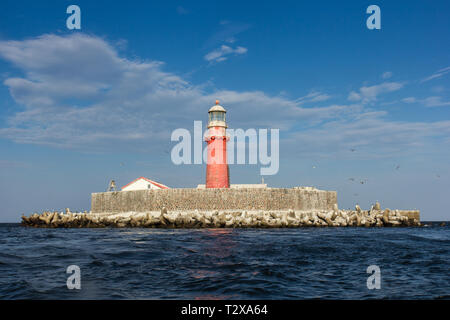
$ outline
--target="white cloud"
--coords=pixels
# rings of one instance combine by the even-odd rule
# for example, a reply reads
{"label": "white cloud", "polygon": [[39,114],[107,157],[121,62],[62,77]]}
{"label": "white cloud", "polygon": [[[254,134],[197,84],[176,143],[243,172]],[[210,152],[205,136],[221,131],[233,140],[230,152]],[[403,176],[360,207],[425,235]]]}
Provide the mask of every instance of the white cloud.
{"label": "white cloud", "polygon": [[405,97],[407,98],[403,98],[401,101],[405,103],[414,103],[418,100],[414,97]]}
{"label": "white cloud", "polygon": [[384,72],[382,75],[383,80],[384,79],[388,79],[392,77],[393,73],[389,71],[386,71],[388,72]]}
{"label": "white cloud", "polygon": [[421,80],[421,82],[424,82],[429,81],[433,79],[439,78],[446,74],[450,72],[450,67],[446,67],[446,68],[441,69],[437,71],[433,74]]}
{"label": "white cloud", "polygon": [[[22,108],[7,120],[7,126],[0,129],[0,136],[22,143],[43,144],[59,147],[95,150],[106,148],[127,147],[145,148],[157,141],[153,148],[158,148],[162,141],[169,144],[170,131],[179,127],[187,127],[195,120],[206,120],[207,110],[216,98],[222,101],[232,115],[235,109],[241,116],[229,118],[234,127],[252,127],[262,126],[278,128],[289,128],[295,121],[318,122],[346,111],[344,107],[332,106],[324,108],[302,109],[297,102],[281,97],[273,97],[258,91],[247,91],[217,90],[210,92],[203,91],[202,87],[193,85],[174,74],[163,71],[163,64],[159,62],[130,60],[119,56],[117,50],[102,38],[78,34],[66,36],[48,35],[22,41],[0,41],[0,57],[10,62],[22,70],[24,75],[7,78],[4,82],[15,100]],[[324,99],[323,95],[315,95],[311,98]],[[232,49],[242,54],[246,49]]]}
{"label": "white cloud", "polygon": [[310,93],[305,96],[296,99],[296,101],[298,105],[302,105],[306,103],[315,102],[320,102],[325,101],[331,98],[331,96],[325,93],[320,92],[316,91],[311,91]]}
{"label": "white cloud", "polygon": [[220,62],[225,60],[229,57],[226,56],[232,55],[230,54],[239,55],[244,54],[248,51],[247,48],[246,48],[239,46],[234,49],[231,47],[226,45],[222,45],[221,47],[210,52],[204,56],[205,60],[210,62],[214,61],[215,62]]}
{"label": "white cloud", "polygon": [[401,99],[402,102],[407,103],[422,103],[424,106],[429,107],[433,107],[448,106],[450,105],[450,101],[442,101],[442,97],[438,96],[432,96],[422,99],[418,99],[414,97],[409,97]]}
{"label": "white cloud", "polygon": [[444,86],[434,86],[431,90],[436,93],[440,93],[445,91],[446,90]]}
{"label": "white cloud", "polygon": [[[432,151],[435,146],[435,139],[440,138],[444,141],[450,134],[450,121],[424,122],[391,121],[386,119],[387,112],[362,112],[358,114],[328,122],[317,128],[313,128],[300,132],[295,132],[285,141],[286,145],[295,144],[296,148],[289,149],[304,155],[315,157],[335,157],[336,155],[366,158],[392,157],[400,152],[412,154],[418,154]],[[348,150],[352,147],[358,151],[350,155]]]}
{"label": "white cloud", "polygon": [[206,41],[203,48],[208,50],[224,43],[227,42],[231,43],[235,41],[237,35],[247,30],[251,27],[249,24],[230,21],[228,20],[223,20],[219,22],[219,29],[210,36]]}
{"label": "white cloud", "polygon": [[351,91],[348,97],[348,100],[353,101],[357,101],[361,100],[361,95],[353,91]]}
{"label": "white cloud", "polygon": [[235,37],[231,37],[227,39],[225,39],[225,42],[229,43],[233,43],[237,41]]}
{"label": "white cloud", "polygon": [[[48,35],[22,41],[0,41],[0,57],[13,64],[21,70],[23,75],[8,76],[4,82],[18,106],[16,111],[0,130],[0,137],[10,139],[16,142],[43,145],[87,151],[104,151],[147,150],[151,152],[158,152],[171,146],[170,137],[172,130],[182,127],[190,129],[194,120],[206,120],[208,109],[218,98],[229,112],[228,121],[232,128],[256,128],[260,127],[279,128],[295,137],[289,147],[293,154],[302,151],[304,155],[316,153],[327,155],[349,145],[367,147],[369,156],[397,149],[412,148],[427,141],[431,137],[449,136],[449,123],[444,121],[423,123],[398,122],[387,120],[383,112],[373,113],[365,109],[365,101],[374,101],[379,94],[398,90],[403,84],[389,82],[376,86],[362,88],[353,94],[359,102],[347,105],[331,104],[327,106],[303,108],[303,104],[330,100],[330,95],[314,90],[295,101],[282,96],[272,96],[260,91],[212,90],[207,92],[200,86],[194,85],[173,73],[164,72],[162,62],[132,60],[119,56],[117,49],[102,38],[80,34],[66,36]],[[292,132],[300,124],[302,131]],[[434,99],[431,104],[441,101]]]}
{"label": "white cloud", "polygon": [[376,100],[378,95],[385,93],[396,91],[402,88],[404,84],[397,82],[385,82],[378,85],[368,86],[364,86],[359,89],[359,92],[353,92],[355,91],[350,92],[349,97],[348,95],[348,100],[353,101],[362,101],[362,103],[367,103],[372,102]]}
{"label": "white cloud", "polygon": [[433,107],[446,106],[450,106],[450,101],[442,101],[442,98],[439,96],[433,96],[423,99],[422,101],[426,107]]}

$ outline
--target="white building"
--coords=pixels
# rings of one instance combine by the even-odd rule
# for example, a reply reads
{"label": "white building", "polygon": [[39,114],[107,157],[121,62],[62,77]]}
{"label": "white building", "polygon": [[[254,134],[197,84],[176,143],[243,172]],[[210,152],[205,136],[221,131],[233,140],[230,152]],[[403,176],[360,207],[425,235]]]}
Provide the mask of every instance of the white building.
{"label": "white building", "polygon": [[141,177],[134,180],[123,187],[122,186],[122,191],[144,190],[151,189],[168,189],[170,188],[160,183],[156,182],[144,177]]}

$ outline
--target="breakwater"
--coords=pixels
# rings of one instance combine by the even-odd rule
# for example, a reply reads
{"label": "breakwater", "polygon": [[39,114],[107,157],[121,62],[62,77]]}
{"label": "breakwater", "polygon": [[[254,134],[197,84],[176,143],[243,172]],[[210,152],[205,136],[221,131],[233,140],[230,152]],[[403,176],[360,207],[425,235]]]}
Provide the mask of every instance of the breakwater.
{"label": "breakwater", "polygon": [[152,211],[159,211],[164,207],[171,211],[186,211],[201,210],[205,211],[226,210],[261,210],[265,211],[282,210],[331,210],[337,203],[337,192],[321,190],[310,187],[296,187],[294,188],[247,188],[237,189],[227,188],[195,189],[189,188],[154,190],[144,190],[111,192],[93,193],[91,197],[91,213],[147,212]]}
{"label": "breakwater", "polygon": [[420,226],[419,211],[415,210],[399,210],[381,209],[378,203],[369,210],[363,210],[357,205],[354,210],[338,210],[337,205],[331,210],[310,210],[306,211],[300,210],[252,211],[243,210],[203,211],[196,210],[190,211],[169,211],[164,207],[160,211],[142,212],[108,213],[72,213],[68,209],[64,212],[45,212],[41,214],[34,213],[28,217],[22,215],[22,224],[26,226],[38,227],[63,228],[139,227],[156,228],[268,228],[299,227],[387,227]]}

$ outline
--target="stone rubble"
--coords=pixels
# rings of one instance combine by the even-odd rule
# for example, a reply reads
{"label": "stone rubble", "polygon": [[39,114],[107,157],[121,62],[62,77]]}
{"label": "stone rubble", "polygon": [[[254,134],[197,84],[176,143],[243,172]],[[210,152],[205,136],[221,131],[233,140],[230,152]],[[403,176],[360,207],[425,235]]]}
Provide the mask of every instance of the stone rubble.
{"label": "stone rubble", "polygon": [[381,209],[378,203],[369,210],[362,210],[357,204],[354,210],[339,210],[335,205],[333,210],[315,210],[301,211],[297,210],[257,211],[240,210],[202,211],[195,210],[191,211],[168,211],[164,206],[160,211],[115,213],[72,213],[68,208],[65,212],[45,212],[41,214],[35,213],[27,217],[22,215],[22,225],[36,227],[63,228],[92,228],[115,227],[121,228],[130,227],[159,228],[274,228],[297,227],[380,227],[421,226],[420,221],[414,217],[419,217],[419,212],[412,210],[399,210]]}

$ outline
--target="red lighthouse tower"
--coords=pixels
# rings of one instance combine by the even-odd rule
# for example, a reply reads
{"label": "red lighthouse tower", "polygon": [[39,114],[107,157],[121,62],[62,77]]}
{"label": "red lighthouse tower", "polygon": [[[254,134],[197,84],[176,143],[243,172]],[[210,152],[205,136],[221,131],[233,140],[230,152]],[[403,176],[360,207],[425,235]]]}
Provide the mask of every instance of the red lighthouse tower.
{"label": "red lighthouse tower", "polygon": [[226,132],[227,125],[225,119],[226,110],[220,105],[218,100],[216,100],[216,104],[209,109],[208,133],[205,137],[205,141],[207,142],[207,152],[208,152],[206,176],[206,188],[229,188],[229,168],[227,162],[227,155],[226,144],[228,139]]}

